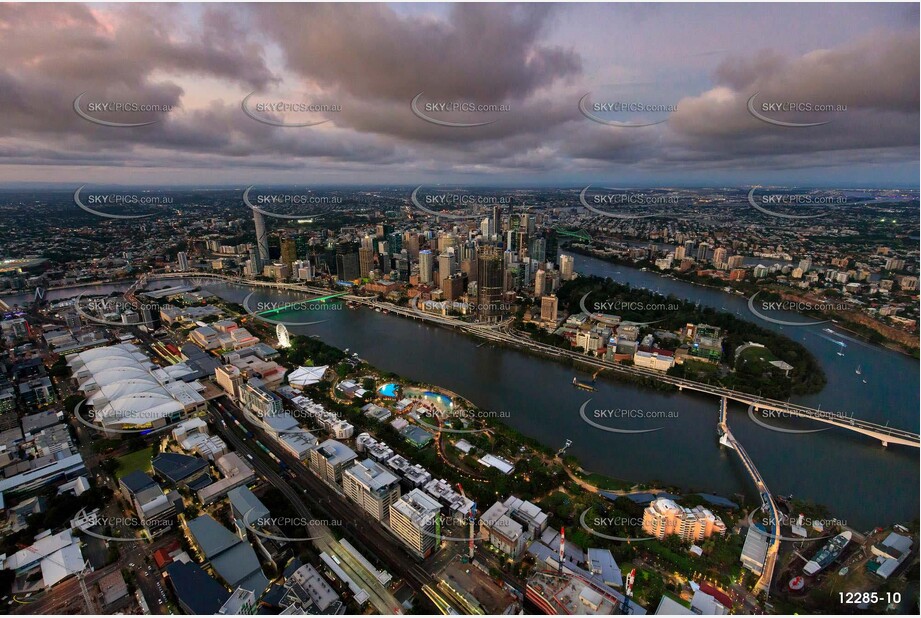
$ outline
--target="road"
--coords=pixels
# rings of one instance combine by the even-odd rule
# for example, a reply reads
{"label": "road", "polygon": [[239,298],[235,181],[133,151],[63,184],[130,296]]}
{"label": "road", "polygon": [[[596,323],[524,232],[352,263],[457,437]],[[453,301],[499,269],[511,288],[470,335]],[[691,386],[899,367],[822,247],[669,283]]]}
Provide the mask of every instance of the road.
{"label": "road", "polygon": [[[878,439],[884,445],[897,444],[921,449],[921,434],[866,421],[843,412],[831,412],[690,380],[667,375],[662,372],[623,364],[533,341],[527,334],[509,329],[508,323],[490,324],[471,323],[454,318],[425,313],[414,306],[406,307],[380,301],[373,297],[346,295],[342,299],[403,316],[457,329],[481,338],[546,355],[569,358],[599,368],[630,376],[651,379],[676,386],[680,390],[688,389],[730,399],[748,405],[754,405],[756,410],[771,410],[820,422]],[[300,284],[256,281],[209,273],[185,272],[185,273],[147,274],[138,282],[145,283],[149,280],[190,278],[214,279],[252,287],[262,287],[326,295],[329,289]],[[279,322],[265,319],[271,323]]]}
{"label": "road", "polygon": [[[434,587],[435,581],[402,547],[397,539],[380,524],[363,517],[348,500],[321,481],[300,461],[276,445],[275,441],[266,435],[264,428],[252,425],[234,403],[224,395],[216,400],[238,420],[260,437],[262,442],[278,457],[287,464],[297,480],[299,487],[295,488],[241,438],[220,423],[222,412],[209,403],[209,414],[214,426],[224,439],[240,453],[252,455],[252,465],[260,475],[279,490],[293,505],[299,516],[315,520],[303,499],[309,500],[321,512],[329,513],[331,519],[342,521],[349,532],[350,539],[360,551],[370,550],[366,555],[374,555],[387,564],[388,570],[404,580],[416,592],[417,602],[430,612],[435,610],[423,586]],[[402,613],[400,605],[391,591],[384,587],[342,547],[328,526],[316,525],[310,527],[311,534],[316,533],[315,545],[322,551],[338,557],[346,574],[367,591],[372,604],[383,614]],[[153,339],[138,328],[133,328],[134,334],[149,352]]]}
{"label": "road", "polygon": [[[389,590],[382,585],[343,549],[330,528],[321,520],[314,517],[305,503],[301,494],[252,448],[234,432],[221,424],[221,412],[211,407],[210,412],[211,420],[223,439],[233,446],[238,453],[249,456],[250,462],[259,475],[281,492],[290,502],[299,516],[315,523],[309,527],[310,534],[315,537],[313,541],[318,550],[338,557],[346,574],[368,592],[371,602],[377,610],[383,614],[400,613],[400,604]],[[225,397],[220,400],[225,409],[236,410],[232,403]],[[274,443],[264,434],[262,442],[268,446]],[[244,415],[237,410],[236,416],[241,422],[245,422]],[[318,506],[327,506],[319,502]]]}
{"label": "road", "polygon": [[[114,572],[124,569],[135,571],[137,575],[137,582],[152,610],[157,613],[168,613],[165,594],[159,574],[155,569],[150,575],[145,572],[144,563],[158,549],[174,541],[174,536],[168,535],[150,544],[141,544],[143,549],[138,550],[134,543],[120,543],[121,555],[117,561],[109,565],[86,574],[85,579],[86,585],[95,604],[99,606],[102,601],[95,585],[100,579]],[[56,614],[87,614],[87,608],[76,577],[71,577],[48,590],[34,594],[24,601],[14,602],[10,609],[10,613],[15,614],[47,615]],[[136,563],[137,569],[130,568],[130,563]],[[158,599],[164,599],[163,605],[158,603]],[[98,611],[98,607],[93,610]]]}

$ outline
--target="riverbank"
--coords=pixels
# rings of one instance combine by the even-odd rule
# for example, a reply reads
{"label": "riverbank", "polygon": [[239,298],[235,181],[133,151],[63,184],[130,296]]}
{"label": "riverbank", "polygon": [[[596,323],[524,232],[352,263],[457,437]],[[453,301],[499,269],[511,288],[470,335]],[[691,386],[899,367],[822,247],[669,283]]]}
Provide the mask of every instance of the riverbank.
{"label": "riverbank", "polygon": [[[819,319],[830,319],[843,330],[870,345],[876,345],[918,359],[921,344],[916,334],[906,332],[881,323],[866,316],[852,312],[834,311],[808,312],[798,311],[798,315]],[[670,278],[703,288],[723,292],[728,286],[734,294],[748,297],[756,292],[769,290],[786,299],[820,306],[830,301],[798,295],[787,289],[763,288],[750,283],[743,289],[731,282],[720,280],[716,283],[709,283],[696,276],[673,272],[665,273],[660,271],[650,262],[636,262],[586,249],[568,242],[560,249],[573,253],[589,257],[609,263],[634,269],[642,267],[664,280]],[[855,326],[862,326],[878,337],[870,335]]]}
{"label": "riverbank", "polygon": [[[482,409],[510,411],[504,423],[525,436],[558,449],[570,438],[574,444],[566,451],[588,465],[589,470],[636,484],[658,479],[671,486],[732,496],[742,493],[755,497],[742,468],[717,442],[718,400],[708,395],[654,391],[600,376],[592,393],[572,387],[573,367],[505,345],[485,344],[455,330],[369,310],[340,311],[292,313],[289,320],[311,325],[289,327],[289,332],[321,339],[342,349],[349,348],[376,367],[429,384],[440,385],[464,396]],[[893,522],[906,523],[917,517],[918,487],[917,451],[899,447],[882,448],[878,443],[846,431],[833,430],[804,434],[781,434],[752,422],[745,407],[730,403],[733,433],[741,440],[775,493],[799,496],[827,505],[837,516],[862,529]],[[848,349],[835,344],[845,336],[827,334],[822,326],[798,329],[795,334],[820,360],[830,382],[821,393],[795,398],[791,401],[823,410],[840,410],[866,420],[918,431],[918,362],[879,347],[848,342]],[[599,260],[576,256],[576,271],[606,276],[705,305],[745,315],[745,299],[629,268],[619,269]],[[662,423],[625,419],[607,424],[628,429],[662,429],[639,435],[617,435],[585,424],[578,411],[590,399],[593,407],[679,412]],[[231,282],[197,280],[211,292],[238,304],[255,291],[249,302],[286,303],[303,298],[301,293]],[[803,421],[777,419],[770,422],[792,430],[821,428]],[[856,491],[841,492],[831,479],[852,479]],[[863,365],[862,376],[854,376],[858,364]],[[56,293],[52,299],[66,299],[66,293]]]}

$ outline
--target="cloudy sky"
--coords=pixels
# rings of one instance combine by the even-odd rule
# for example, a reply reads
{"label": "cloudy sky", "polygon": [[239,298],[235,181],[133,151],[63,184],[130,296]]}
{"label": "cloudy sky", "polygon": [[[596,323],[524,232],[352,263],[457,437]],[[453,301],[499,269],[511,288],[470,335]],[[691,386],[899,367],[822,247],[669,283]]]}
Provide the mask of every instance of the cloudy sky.
{"label": "cloudy sky", "polygon": [[[23,182],[149,184],[387,184],[578,185],[603,182],[617,186],[783,184],[822,186],[918,186],[919,142],[919,10],[916,4],[825,4],[725,5],[721,4],[564,5],[406,4],[273,5],[213,4],[166,6],[104,4],[0,5],[0,185]],[[100,104],[171,105],[169,112],[111,112]],[[459,103],[490,106],[486,111],[439,111],[431,105]],[[271,111],[265,104],[325,106],[326,111]],[[832,105],[830,112],[802,110],[807,105]],[[796,103],[798,110],[777,110],[776,103]],[[630,104],[628,111],[609,111],[614,104]],[[649,111],[651,105],[675,111]]]}

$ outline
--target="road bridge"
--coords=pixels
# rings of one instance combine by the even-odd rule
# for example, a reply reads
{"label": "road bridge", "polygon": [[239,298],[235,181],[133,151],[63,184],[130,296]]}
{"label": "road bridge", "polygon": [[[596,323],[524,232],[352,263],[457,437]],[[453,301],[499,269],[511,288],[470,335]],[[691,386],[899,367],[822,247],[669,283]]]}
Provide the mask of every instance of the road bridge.
{"label": "road bridge", "polygon": [[[689,390],[726,398],[753,407],[755,411],[763,410],[777,412],[787,416],[808,419],[865,435],[880,441],[885,446],[895,444],[917,448],[921,447],[921,438],[918,433],[863,420],[844,412],[823,410],[785,401],[768,398],[722,387],[668,375],[660,371],[625,365],[572,350],[567,350],[533,341],[525,333],[499,328],[494,325],[471,323],[455,318],[431,314],[414,307],[404,307],[380,301],[376,298],[344,293],[339,298],[406,317],[461,330],[473,336],[555,357],[567,357],[587,365],[625,375],[650,379],[675,386],[680,391]],[[242,285],[328,295],[331,290],[310,285],[250,280],[210,273],[178,272],[144,275],[148,280],[155,279],[196,278],[214,279]]]}

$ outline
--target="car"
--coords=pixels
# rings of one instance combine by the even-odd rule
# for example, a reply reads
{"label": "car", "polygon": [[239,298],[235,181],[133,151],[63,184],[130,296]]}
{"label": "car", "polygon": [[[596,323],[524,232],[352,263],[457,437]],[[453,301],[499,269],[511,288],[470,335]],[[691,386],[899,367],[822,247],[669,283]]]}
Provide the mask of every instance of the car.
{"label": "car", "polygon": [[252,455],[247,453],[246,456],[248,458],[251,460],[253,460],[253,456]]}

